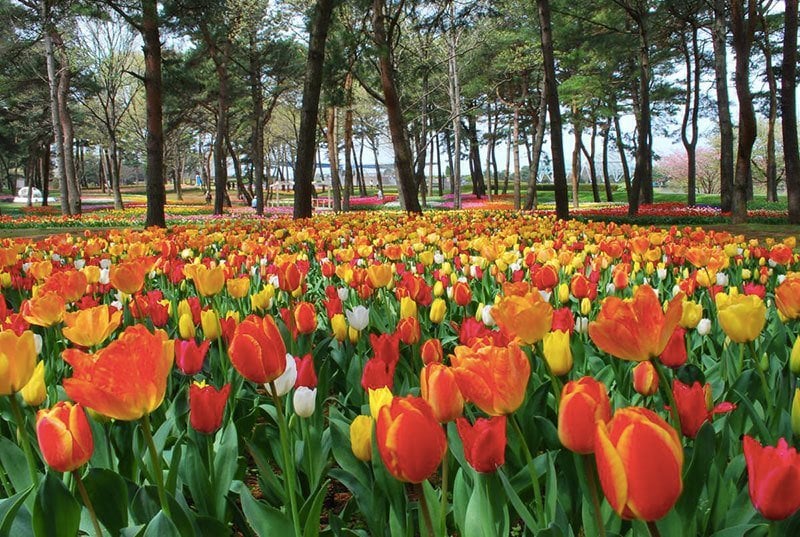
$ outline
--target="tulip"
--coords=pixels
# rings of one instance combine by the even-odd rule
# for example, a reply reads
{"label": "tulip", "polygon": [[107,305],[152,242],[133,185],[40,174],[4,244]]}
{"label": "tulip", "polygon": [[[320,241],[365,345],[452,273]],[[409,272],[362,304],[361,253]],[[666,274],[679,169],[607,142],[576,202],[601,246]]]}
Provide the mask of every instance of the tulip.
{"label": "tulip", "polygon": [[447,448],[446,438],[442,428],[435,418],[429,405],[421,398],[409,396],[394,398],[391,404],[381,408],[377,422],[376,433],[376,441],[381,458],[388,471],[397,479],[404,482],[420,483],[429,477],[441,463]]}
{"label": "tulip", "polygon": [[692,329],[696,327],[702,318],[703,310],[702,305],[698,303],[686,300],[682,304],[682,312],[679,324],[683,329]]}
{"label": "tulip", "polygon": [[781,520],[789,517],[800,508],[800,457],[795,448],[789,446],[784,438],[779,439],[776,447],[762,445],[752,437],[745,435],[743,441],[743,448],[748,474],[748,484],[751,501],[757,510],[768,520]]}
{"label": "tulip", "polygon": [[441,342],[439,339],[434,338],[424,341],[420,350],[421,357],[424,365],[427,365],[433,363],[441,363],[443,360],[443,350]]}
{"label": "tulip", "polygon": [[194,339],[196,332],[196,328],[192,317],[190,313],[185,313],[180,316],[178,321],[179,335],[181,339]]}
{"label": "tulip", "polygon": [[49,292],[35,297],[28,300],[24,301],[20,307],[20,313],[27,322],[34,325],[45,327],[52,326],[61,322],[64,318],[66,312],[66,308],[64,298],[58,294],[53,292]]}
{"label": "tulip", "polygon": [[360,304],[352,309],[348,309],[345,313],[350,327],[360,332],[366,328],[369,324],[369,309]]}
{"label": "tulip", "polygon": [[373,419],[371,416],[359,415],[353,421],[350,426],[350,435],[351,449],[355,457],[362,461],[367,462],[371,461],[372,455],[372,441]]}
{"label": "tulip", "polygon": [[573,361],[570,345],[569,331],[556,330],[546,334],[543,339],[543,353],[549,369],[552,374],[558,376],[562,376],[568,373],[572,369]]}
{"label": "tulip", "polygon": [[44,362],[41,361],[36,364],[33,374],[30,379],[20,391],[23,399],[28,406],[39,406],[45,401],[47,397],[45,381],[45,375]]}
{"label": "tulip", "polygon": [[388,287],[391,283],[393,278],[392,267],[390,264],[379,264],[377,265],[372,265],[367,268],[367,275],[371,284],[375,288]]}
{"label": "tulip", "polygon": [[563,307],[558,309],[554,310],[551,326],[551,331],[559,330],[568,332],[572,334],[575,328],[575,321],[571,309],[567,307]]}
{"label": "tulip", "polygon": [[764,301],[756,295],[730,295],[723,293],[717,293],[715,299],[718,312],[717,314],[720,325],[731,340],[738,343],[746,343],[755,340],[760,334],[766,322],[766,307]]}
{"label": "tulip", "polygon": [[632,371],[634,389],[640,394],[644,396],[651,396],[657,392],[659,384],[659,378],[652,362],[647,362],[641,362],[634,367]]}
{"label": "tulip", "polygon": [[566,304],[569,300],[570,290],[568,284],[564,283],[560,283],[558,287],[558,299],[561,304]]}
{"label": "tulip", "polygon": [[278,265],[278,284],[281,290],[291,293],[301,288],[304,281],[305,277],[299,269],[296,263],[292,262],[286,262]]}
{"label": "tulip", "polygon": [[303,386],[313,388],[317,386],[318,381],[314,365],[313,355],[307,354],[301,358],[295,357],[297,376],[295,383],[295,387],[299,387]]}
{"label": "tulip", "polygon": [[553,314],[553,308],[549,303],[544,301],[538,292],[533,292],[523,297],[513,295],[504,297],[492,308],[492,316],[502,331],[510,338],[516,338],[524,344],[531,345],[542,339],[551,329]]}
{"label": "tulip", "polygon": [[193,382],[189,388],[190,424],[195,430],[203,434],[213,434],[221,427],[225,407],[232,385],[227,384],[218,390],[213,386],[207,385],[203,382]]}
{"label": "tulip", "polygon": [[312,334],[316,329],[317,319],[315,306],[309,302],[299,302],[295,307],[293,315],[294,325],[299,334]]}
{"label": "tulip", "polygon": [[504,347],[486,346],[478,344],[473,347],[457,346],[451,359],[458,386],[465,400],[472,402],[488,415],[500,415],[512,413],[520,407],[525,397],[525,392],[530,375],[530,362],[518,345],[512,343]]}
{"label": "tulip", "polygon": [[228,293],[232,298],[239,299],[244,298],[248,294],[250,286],[250,278],[248,276],[237,278],[232,278],[226,281],[226,288]]}
{"label": "tulip", "polygon": [[436,419],[441,423],[451,422],[463,414],[464,400],[456,382],[455,375],[450,367],[435,362],[424,367],[420,374],[420,396],[430,405]]}
{"label": "tulip", "polygon": [[394,397],[391,391],[388,387],[384,386],[376,389],[368,388],[368,397],[370,413],[373,419],[377,420],[380,410],[384,406],[389,405]]}
{"label": "tulip", "polygon": [[286,370],[286,349],[282,337],[272,316],[262,318],[250,316],[237,326],[230,343],[228,350],[231,362],[236,370],[245,378],[255,383],[266,384],[278,378]]}
{"label": "tulip", "polygon": [[268,394],[272,395],[272,385],[274,384],[275,388],[275,392],[278,397],[285,395],[294,387],[297,377],[297,367],[294,358],[291,354],[285,354],[284,369],[282,373],[276,378],[270,382],[265,383],[265,387]]}
{"label": "tulip", "polygon": [[779,285],[774,289],[776,306],[784,319],[796,319],[800,318],[800,274],[796,273],[792,273]]}
{"label": "tulip", "polygon": [[793,433],[798,436],[800,436],[800,388],[797,388],[794,395],[792,403],[791,416],[791,422]]}
{"label": "tulip", "polygon": [[417,317],[417,304],[411,297],[407,296],[403,296],[400,300],[400,318]]}
{"label": "tulip", "polygon": [[112,266],[109,271],[109,283],[116,289],[131,296],[143,288],[145,276],[150,268],[143,260],[133,260],[117,264]]}
{"label": "tulip", "polygon": [[662,518],[674,505],[682,491],[683,448],[677,433],[665,420],[647,408],[629,407],[618,410],[607,425],[602,421],[597,421],[595,441],[595,456],[602,489],[609,503],[616,513],[626,519],[636,519],[652,521]]}
{"label": "tulip", "polygon": [[70,313],[66,313],[64,320],[66,325],[62,330],[63,335],[72,342],[83,347],[94,347],[103,343],[120,326],[122,318],[122,310],[113,309],[106,304]]}
{"label": "tulip", "polygon": [[44,460],[50,467],[59,472],[70,472],[84,465],[92,456],[94,447],[92,432],[82,405],[64,401],[55,404],[52,408],[40,410],[37,414],[36,423],[36,431],[38,443]]}
{"label": "tulip", "polygon": [[386,387],[390,389],[393,387],[394,375],[396,367],[395,363],[388,362],[374,356],[366,362],[363,370],[361,383],[363,390],[376,389]]}
{"label": "tulip", "polygon": [[208,339],[204,340],[199,346],[194,339],[184,340],[175,340],[175,361],[177,366],[182,373],[186,375],[193,375],[199,372],[202,368],[207,353],[211,343]]}
{"label": "tulip", "polygon": [[417,343],[421,336],[421,330],[419,322],[416,317],[408,317],[406,318],[402,318],[398,323],[396,332],[399,336],[400,341],[407,345],[412,345]]}
{"label": "tulip", "polygon": [[293,405],[295,413],[302,418],[307,418],[314,414],[316,404],[316,399],[317,389],[304,386],[301,386],[295,389],[293,397]]}
{"label": "tulip", "polygon": [[680,367],[686,363],[687,359],[687,354],[685,338],[685,329],[677,325],[664,350],[659,357],[661,362],[668,367],[675,368]]}
{"label": "tulip", "polygon": [[348,327],[345,315],[341,314],[335,314],[331,319],[331,328],[334,336],[337,341],[342,342],[347,338]]}
{"label": "tulip", "polygon": [[790,368],[792,372],[796,375],[800,375],[800,337],[797,337],[793,345],[790,356]]}
{"label": "tulip", "polygon": [[466,282],[462,281],[456,281],[452,289],[452,297],[454,301],[457,305],[462,307],[466,306],[471,302],[472,298],[472,294],[471,290],[469,286]]}
{"label": "tulip", "polygon": [[433,300],[431,305],[429,314],[429,318],[432,323],[437,324],[441,323],[444,319],[447,310],[446,303],[442,298],[437,298]]}
{"label": "tulip", "polygon": [[206,340],[217,340],[221,335],[221,329],[219,319],[215,310],[210,309],[201,312],[200,316],[201,318],[201,324],[204,336]]}
{"label": "tulip", "polygon": [[632,299],[625,300],[612,296],[606,297],[594,322],[589,323],[588,330],[589,336],[599,349],[620,359],[642,362],[658,356],[662,353],[681,317],[683,295],[679,294],[669,302],[666,313],[664,313],[654,290],[646,284],[636,290]]}
{"label": "tulip", "polygon": [[251,305],[252,309],[258,311],[265,311],[271,307],[275,292],[273,285],[266,285],[262,290],[250,296]]}
{"label": "tulip", "polygon": [[591,377],[586,376],[574,381],[567,382],[562,390],[558,413],[558,435],[561,442],[567,449],[580,454],[589,454],[594,452],[594,439],[596,431],[596,423],[600,421],[607,423],[611,418],[611,408],[605,385]]}
{"label": "tulip", "polygon": [[676,379],[673,383],[673,393],[679,416],[682,433],[689,438],[695,438],[703,424],[707,421],[711,421],[715,414],[730,412],[737,406],[726,401],[714,406],[712,400],[711,386],[708,384],[702,385],[697,380],[689,386]]}
{"label": "tulip", "polygon": [[36,346],[33,332],[26,330],[19,336],[12,330],[5,330],[0,332],[0,378],[0,395],[12,395],[25,387],[33,376],[36,366]]}
{"label": "tulip", "polygon": [[150,413],[161,405],[166,391],[167,380],[173,364],[174,354],[174,344],[163,331],[158,330],[152,335],[144,325],[134,325],[125,329],[118,339],[91,355],[75,349],[68,349],[63,352],[63,360],[73,367],[73,376],[63,380],[63,387],[71,399],[107,417],[127,421],[136,420]]}
{"label": "tulip", "polygon": [[224,268],[220,265],[213,268],[209,268],[204,265],[196,265],[196,269],[193,274],[192,279],[200,295],[206,297],[210,297],[219,293],[225,285],[225,275]]}
{"label": "tulip", "polygon": [[506,431],[507,416],[496,416],[489,418],[478,418],[473,426],[466,418],[458,418],[455,423],[464,448],[464,455],[468,463],[477,471],[483,473],[493,472],[505,463]]}
{"label": "tulip", "polygon": [[697,333],[702,336],[705,336],[709,334],[711,330],[711,323],[710,319],[704,318],[700,320],[697,326]]}

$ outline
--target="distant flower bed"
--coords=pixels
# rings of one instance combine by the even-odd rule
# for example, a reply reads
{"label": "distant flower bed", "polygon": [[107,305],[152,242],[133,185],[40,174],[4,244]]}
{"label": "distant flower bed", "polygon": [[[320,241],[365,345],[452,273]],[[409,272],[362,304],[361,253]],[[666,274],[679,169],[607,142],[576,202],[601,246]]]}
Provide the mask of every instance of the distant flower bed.
{"label": "distant flower bed", "polygon": [[[637,219],[645,218],[658,220],[663,219],[668,223],[706,223],[723,222],[730,218],[730,213],[724,212],[718,207],[707,205],[698,205],[691,207],[685,204],[676,202],[667,202],[641,205],[638,212]],[[572,216],[617,221],[628,218],[628,204],[616,204],[603,207],[594,206],[571,211]],[[767,223],[780,223],[786,220],[787,212],[783,211],[762,209],[748,210],[748,218],[752,221]]]}

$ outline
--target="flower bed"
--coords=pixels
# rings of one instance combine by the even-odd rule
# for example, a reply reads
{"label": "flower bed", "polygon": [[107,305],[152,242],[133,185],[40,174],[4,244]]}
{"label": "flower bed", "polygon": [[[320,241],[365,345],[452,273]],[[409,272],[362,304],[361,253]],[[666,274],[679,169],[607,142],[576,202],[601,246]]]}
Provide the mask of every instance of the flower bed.
{"label": "flower bed", "polygon": [[800,430],[800,400],[794,387],[800,370],[800,259],[793,240],[761,242],[698,228],[656,228],[570,221],[509,212],[475,210],[414,215],[370,212],[318,216],[311,220],[231,218],[172,226],[171,230],[113,230],[0,241],[0,369],[0,426],[0,523],[14,534],[209,535],[643,535],[734,535],[795,534],[800,522],[800,458],[793,447]]}

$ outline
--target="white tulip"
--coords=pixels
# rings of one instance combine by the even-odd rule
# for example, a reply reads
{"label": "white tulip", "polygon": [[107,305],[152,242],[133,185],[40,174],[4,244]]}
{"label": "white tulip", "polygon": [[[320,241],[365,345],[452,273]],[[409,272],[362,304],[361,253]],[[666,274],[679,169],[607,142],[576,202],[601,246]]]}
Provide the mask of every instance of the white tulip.
{"label": "white tulip", "polygon": [[711,323],[710,319],[704,318],[699,321],[699,322],[696,328],[698,333],[702,336],[709,335],[711,328]]}
{"label": "white tulip", "polygon": [[293,404],[295,413],[302,418],[310,417],[314,413],[316,404],[316,397],[317,389],[301,386],[294,391],[293,400]]}
{"label": "white tulip", "polygon": [[[293,356],[287,353],[286,356],[286,367],[283,373],[276,379],[274,381],[275,388],[278,396],[282,396],[288,393],[293,388],[296,381],[297,373],[296,363]],[[272,395],[271,384],[266,382],[265,387],[268,394]]]}
{"label": "white tulip", "polygon": [[357,305],[355,308],[346,310],[345,314],[349,324],[354,330],[360,331],[366,328],[369,324],[369,309],[362,305]]}

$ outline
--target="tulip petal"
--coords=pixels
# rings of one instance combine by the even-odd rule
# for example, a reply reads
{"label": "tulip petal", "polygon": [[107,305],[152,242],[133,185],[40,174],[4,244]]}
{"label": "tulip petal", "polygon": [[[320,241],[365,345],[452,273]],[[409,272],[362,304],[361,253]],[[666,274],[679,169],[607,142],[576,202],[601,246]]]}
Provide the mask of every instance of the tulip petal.
{"label": "tulip petal", "polygon": [[622,515],[628,499],[628,483],[623,462],[609,438],[605,423],[598,422],[595,437],[595,454],[599,477],[603,491],[609,503],[618,515]]}

